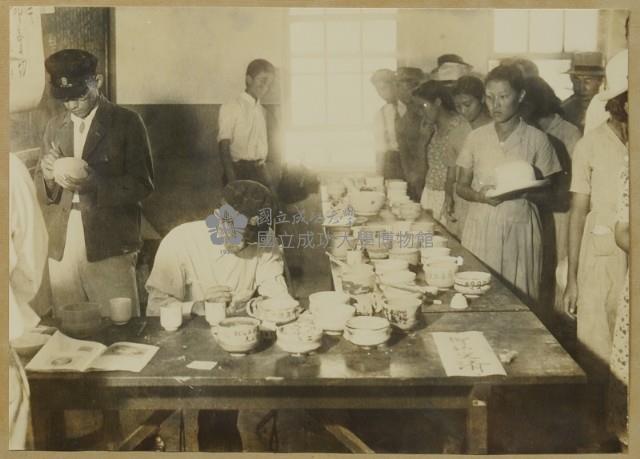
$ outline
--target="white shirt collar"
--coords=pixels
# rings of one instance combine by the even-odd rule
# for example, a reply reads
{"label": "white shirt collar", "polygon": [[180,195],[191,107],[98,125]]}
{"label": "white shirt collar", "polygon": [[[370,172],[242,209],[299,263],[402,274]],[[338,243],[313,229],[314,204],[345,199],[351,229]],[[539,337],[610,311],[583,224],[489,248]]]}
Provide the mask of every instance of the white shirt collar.
{"label": "white shirt collar", "polygon": [[260,101],[255,99],[254,98],[254,97],[249,94],[245,91],[243,91],[241,95],[241,98],[248,102],[253,106],[261,104],[260,103]]}
{"label": "white shirt collar", "polygon": [[71,119],[74,124],[78,124],[84,121],[87,125],[91,125],[91,124],[96,113],[99,105],[99,103],[97,103],[93,109],[89,113],[85,118],[81,118],[77,116],[72,113],[70,115]]}

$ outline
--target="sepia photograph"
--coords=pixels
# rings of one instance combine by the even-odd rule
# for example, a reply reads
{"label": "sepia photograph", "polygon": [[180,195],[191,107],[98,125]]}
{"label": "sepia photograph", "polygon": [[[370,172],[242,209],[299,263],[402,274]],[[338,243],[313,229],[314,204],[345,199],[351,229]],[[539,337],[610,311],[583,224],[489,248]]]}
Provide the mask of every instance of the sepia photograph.
{"label": "sepia photograph", "polygon": [[8,451],[278,453],[357,454],[629,454],[630,243],[629,144],[629,48],[639,22],[629,9],[617,6],[490,7],[362,6],[301,2],[284,6],[90,6],[8,6],[8,192]]}

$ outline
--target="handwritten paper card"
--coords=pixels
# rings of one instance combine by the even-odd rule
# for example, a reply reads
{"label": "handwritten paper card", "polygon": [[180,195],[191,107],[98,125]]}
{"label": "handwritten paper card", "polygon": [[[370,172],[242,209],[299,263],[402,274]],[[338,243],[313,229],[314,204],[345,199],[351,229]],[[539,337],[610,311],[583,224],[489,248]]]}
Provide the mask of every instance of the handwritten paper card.
{"label": "handwritten paper card", "polygon": [[439,355],[447,376],[475,376],[506,375],[505,370],[482,332],[472,331],[459,333],[437,332],[431,333],[438,349]]}

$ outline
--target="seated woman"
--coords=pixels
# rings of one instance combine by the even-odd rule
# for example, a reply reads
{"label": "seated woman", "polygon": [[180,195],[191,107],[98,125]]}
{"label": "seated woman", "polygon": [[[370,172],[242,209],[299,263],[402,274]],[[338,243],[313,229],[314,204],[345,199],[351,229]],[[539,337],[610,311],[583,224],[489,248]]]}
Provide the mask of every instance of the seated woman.
{"label": "seated woman", "polygon": [[459,77],[453,89],[453,96],[456,109],[458,113],[464,117],[470,124],[473,130],[492,121],[485,104],[485,91],[483,82],[477,77],[470,75]]}
{"label": "seated woman", "polygon": [[532,165],[541,179],[560,172],[561,167],[554,150],[545,134],[521,120],[519,113],[519,107],[525,95],[523,75],[517,67],[501,65],[489,72],[485,83],[487,103],[493,122],[471,132],[458,158],[457,164],[460,168],[457,190],[458,195],[470,202],[468,214],[462,234],[462,244],[501,275],[528,300],[534,302],[538,299],[542,256],[541,225],[536,203],[547,199],[551,191],[549,187],[514,192],[493,197],[487,193],[496,186],[495,168],[511,161],[525,161]]}
{"label": "seated woman", "polygon": [[[215,229],[210,219],[185,223],[171,230],[160,244],[151,273],[146,285],[149,295],[147,315],[158,316],[162,305],[180,301],[184,315],[204,315],[204,302],[227,302],[227,315],[243,312],[247,301],[257,292],[262,296],[273,297],[289,296],[283,273],[283,263],[280,249],[277,244],[259,240],[260,234],[269,234],[269,224],[258,225],[260,210],[273,208],[274,201],[270,191],[264,185],[248,180],[237,180],[224,187],[222,194],[223,206],[213,214],[219,215],[225,212],[232,219],[223,222]],[[258,431],[257,427],[269,412],[264,410],[246,410],[238,412],[237,423],[244,451],[267,451],[267,441]],[[293,426],[299,426],[301,413],[293,410],[280,411],[277,419],[283,451],[289,449],[299,451],[304,448],[295,442],[304,439],[304,435]],[[224,437],[233,436],[235,432],[228,432],[229,421],[234,422],[235,414],[223,416],[221,412],[216,412],[217,420],[213,419],[211,411],[201,411],[199,415],[199,440],[201,444],[214,434]],[[220,240],[211,233],[220,230]]]}
{"label": "seated woman", "polygon": [[421,204],[424,209],[430,209],[433,213],[434,218],[442,223],[454,232],[457,219],[455,215],[454,192],[456,177],[456,160],[464,142],[471,129],[466,120],[455,111],[455,106],[450,92],[441,82],[431,80],[422,84],[413,92],[414,96],[422,102],[424,123],[432,128],[433,134],[427,145],[426,155],[427,165],[427,170],[424,187],[421,198]]}

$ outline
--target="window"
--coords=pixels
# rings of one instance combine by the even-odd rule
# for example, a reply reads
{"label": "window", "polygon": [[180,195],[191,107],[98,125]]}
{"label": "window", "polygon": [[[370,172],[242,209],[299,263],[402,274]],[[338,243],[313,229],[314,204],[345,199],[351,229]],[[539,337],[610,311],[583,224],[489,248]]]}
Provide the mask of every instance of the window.
{"label": "window", "polygon": [[573,93],[569,76],[564,73],[570,66],[572,53],[578,51],[598,51],[598,10],[516,10],[494,10],[494,58],[489,61],[489,68],[494,67],[503,56],[516,55],[529,58],[538,65],[540,74],[554,89],[558,97],[564,99]]}
{"label": "window", "polygon": [[337,169],[354,168],[372,170],[375,165],[372,124],[375,112],[383,103],[370,82],[371,73],[380,68],[396,69],[396,9],[326,8],[290,8],[288,12],[289,24],[289,71],[287,125],[285,146],[287,159],[301,161],[312,167],[323,169]]}

